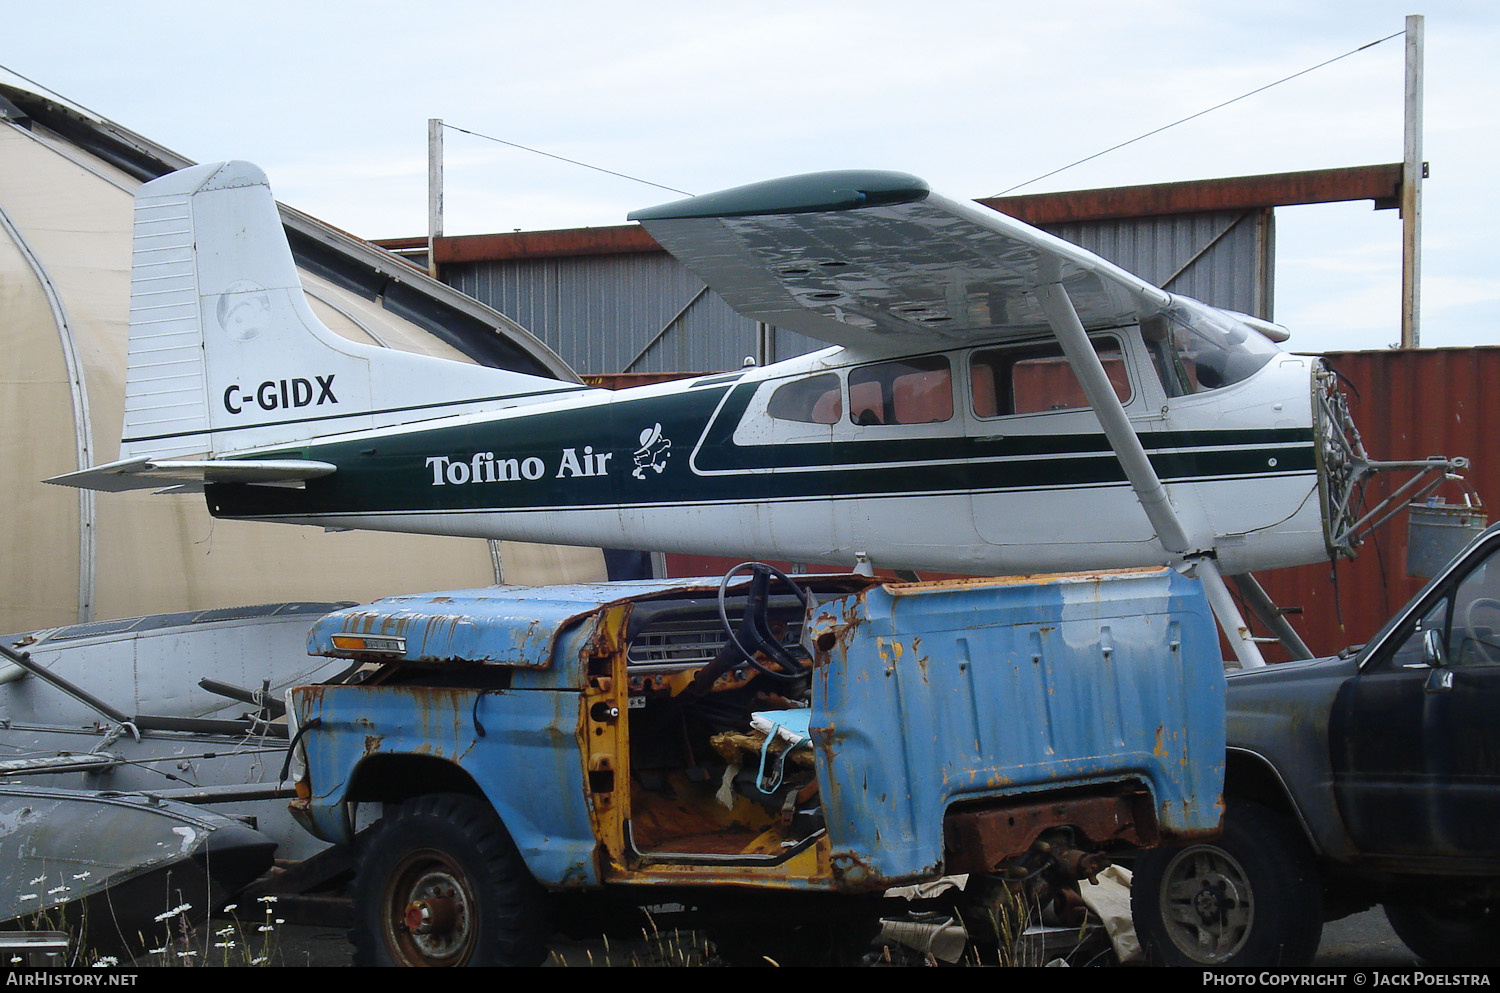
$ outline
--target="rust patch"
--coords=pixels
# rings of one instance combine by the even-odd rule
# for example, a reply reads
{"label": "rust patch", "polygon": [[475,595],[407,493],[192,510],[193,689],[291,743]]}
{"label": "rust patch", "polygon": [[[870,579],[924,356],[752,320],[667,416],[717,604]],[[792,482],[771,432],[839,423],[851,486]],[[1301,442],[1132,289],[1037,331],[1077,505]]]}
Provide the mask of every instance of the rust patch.
{"label": "rust patch", "polygon": [[840,741],[837,726],[832,723],[825,726],[809,726],[812,747],[823,755],[824,768],[831,771],[838,754],[838,748]]}
{"label": "rust patch", "polygon": [[[818,614],[813,623],[826,629],[820,632],[814,646],[817,653],[814,665],[825,666],[831,661],[831,653],[836,649],[846,658],[849,646],[854,637],[858,626],[858,622],[843,622],[834,614],[825,611]],[[863,594],[859,594],[856,599],[862,598]]]}
{"label": "rust patch", "polygon": [[974,577],[939,580],[911,583],[884,583],[883,588],[893,596],[917,594],[955,589],[1024,585],[1039,585],[1048,583],[1082,581],[1099,581],[1115,576],[1125,576],[1158,574],[1168,571],[1159,566],[1146,566],[1112,570],[1079,571],[1071,572],[1033,574],[993,577]]}
{"label": "rust patch", "polygon": [[976,810],[950,812],[943,822],[948,872],[988,872],[1003,861],[1025,854],[1044,831],[1066,825],[1077,830],[1079,843],[1096,846],[1120,842],[1143,848],[1158,843],[1158,832],[1154,809],[1149,794],[1139,793],[1121,796],[1099,796],[1029,802]]}

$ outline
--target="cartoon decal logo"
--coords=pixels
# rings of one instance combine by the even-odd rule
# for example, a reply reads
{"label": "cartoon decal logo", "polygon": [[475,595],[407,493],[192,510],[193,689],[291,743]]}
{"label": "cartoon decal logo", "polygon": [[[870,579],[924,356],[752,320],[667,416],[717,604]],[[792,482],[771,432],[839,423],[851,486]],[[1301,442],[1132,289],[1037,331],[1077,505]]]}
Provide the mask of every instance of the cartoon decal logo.
{"label": "cartoon decal logo", "polygon": [[671,441],[662,436],[661,424],[657,423],[652,427],[641,432],[640,437],[641,447],[633,453],[635,467],[632,471],[632,476],[640,481],[645,479],[645,471],[649,468],[659,474],[663,472],[671,450]]}
{"label": "cartoon decal logo", "polygon": [[271,304],[266,290],[257,283],[247,280],[239,280],[229,285],[219,297],[216,308],[216,315],[219,325],[230,338],[239,341],[248,341],[258,336],[260,332],[269,322],[271,314]]}

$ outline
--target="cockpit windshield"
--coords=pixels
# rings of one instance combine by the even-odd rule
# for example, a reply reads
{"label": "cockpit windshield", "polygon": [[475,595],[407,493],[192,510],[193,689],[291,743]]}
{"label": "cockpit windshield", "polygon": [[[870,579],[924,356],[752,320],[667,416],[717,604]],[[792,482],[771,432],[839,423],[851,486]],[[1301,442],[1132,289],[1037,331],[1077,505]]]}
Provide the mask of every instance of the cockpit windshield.
{"label": "cockpit windshield", "polygon": [[1154,365],[1168,396],[1181,396],[1223,388],[1247,379],[1270,361],[1279,350],[1274,343],[1231,315],[1180,296],[1164,311],[1142,322],[1141,330]]}

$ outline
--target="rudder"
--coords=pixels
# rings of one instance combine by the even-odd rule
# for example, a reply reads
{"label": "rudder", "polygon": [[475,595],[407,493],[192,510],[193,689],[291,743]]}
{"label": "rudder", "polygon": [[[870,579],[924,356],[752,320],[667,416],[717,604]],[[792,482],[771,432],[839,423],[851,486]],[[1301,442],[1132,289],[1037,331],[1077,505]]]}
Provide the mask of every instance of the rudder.
{"label": "rudder", "polygon": [[224,455],[468,410],[505,397],[577,388],[559,381],[378,347],[345,339],[326,328],[310,310],[266,176],[251,163],[235,161],[194,166],[145,184],[137,191],[133,243],[129,357],[120,459]]}

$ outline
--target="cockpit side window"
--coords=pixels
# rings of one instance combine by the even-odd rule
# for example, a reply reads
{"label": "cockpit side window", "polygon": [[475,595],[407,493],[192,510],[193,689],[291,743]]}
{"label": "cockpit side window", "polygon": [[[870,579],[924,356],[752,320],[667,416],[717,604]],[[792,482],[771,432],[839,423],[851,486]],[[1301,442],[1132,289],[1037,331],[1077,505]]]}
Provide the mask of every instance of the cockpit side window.
{"label": "cockpit side window", "polygon": [[926,356],[871,364],[854,369],[849,374],[850,420],[857,425],[921,424],[947,421],[953,417],[952,376],[948,359],[944,356]]}
{"label": "cockpit side window", "polygon": [[842,416],[842,401],[839,376],[828,373],[792,381],[777,388],[768,401],[767,414],[773,418],[805,423],[836,424]]}
{"label": "cockpit side window", "polygon": [[1193,380],[1183,359],[1183,353],[1178,347],[1172,332],[1172,325],[1162,313],[1147,319],[1140,325],[1144,342],[1153,366],[1168,398],[1189,395],[1198,391],[1197,385]]}
{"label": "cockpit side window", "polygon": [[[1091,406],[1057,342],[978,350],[971,355],[971,399],[975,415],[982,418],[1085,408]],[[1131,399],[1130,381],[1120,343],[1114,337],[1102,337],[1091,340],[1117,396],[1123,404]]]}
{"label": "cockpit side window", "polygon": [[1178,298],[1169,309],[1142,321],[1141,332],[1157,374],[1168,397],[1174,397],[1210,391],[1243,381],[1265,366],[1279,350],[1272,342],[1231,315],[1185,298]]}

